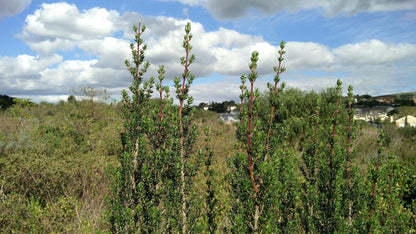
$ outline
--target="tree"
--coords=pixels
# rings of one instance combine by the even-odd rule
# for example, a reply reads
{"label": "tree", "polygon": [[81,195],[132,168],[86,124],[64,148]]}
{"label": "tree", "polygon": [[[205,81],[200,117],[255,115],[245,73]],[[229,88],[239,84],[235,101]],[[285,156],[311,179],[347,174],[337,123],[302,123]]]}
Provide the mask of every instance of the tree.
{"label": "tree", "polygon": [[76,102],[76,99],[74,95],[70,95],[69,97],[68,95],[67,101],[72,103]]}

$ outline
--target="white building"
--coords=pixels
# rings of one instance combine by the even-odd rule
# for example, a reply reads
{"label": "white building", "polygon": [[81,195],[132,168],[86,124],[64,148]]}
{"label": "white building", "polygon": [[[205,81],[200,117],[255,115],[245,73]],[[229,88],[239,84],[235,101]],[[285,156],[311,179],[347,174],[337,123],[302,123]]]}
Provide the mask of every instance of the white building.
{"label": "white building", "polygon": [[416,127],[416,117],[409,115],[402,117],[398,119],[391,121],[395,123],[396,127],[403,127],[407,126]]}

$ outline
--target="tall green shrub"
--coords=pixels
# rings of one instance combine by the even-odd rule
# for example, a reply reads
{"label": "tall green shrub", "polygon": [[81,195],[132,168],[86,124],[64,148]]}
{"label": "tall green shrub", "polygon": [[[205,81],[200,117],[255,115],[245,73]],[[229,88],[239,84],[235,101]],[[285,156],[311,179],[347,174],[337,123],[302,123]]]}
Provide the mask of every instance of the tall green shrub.
{"label": "tall green shrub", "polygon": [[[196,127],[194,117],[193,99],[188,93],[194,78],[189,69],[195,58],[191,53],[191,25],[186,24],[183,45],[185,56],[179,59],[184,69],[182,76],[174,78],[174,85],[178,106],[169,95],[169,88],[163,85],[165,71],[163,64],[158,71],[158,83],[153,77],[146,81],[143,76],[150,64],[144,60],[145,47],[141,38],[145,27],[134,28],[136,34],[135,44],[131,44],[132,62],[126,61],[127,67],[133,77],[133,82],[130,87],[131,97],[123,91],[123,106],[124,130],[121,134],[123,148],[118,167],[109,170],[112,180],[111,193],[109,200],[109,217],[112,232],[192,233],[224,231],[239,233],[279,233],[390,232],[404,232],[409,226],[410,214],[403,205],[401,184],[406,182],[403,170],[392,153],[387,161],[383,155],[383,140],[379,140],[380,148],[376,164],[367,176],[362,176],[365,170],[360,171],[354,159],[365,156],[355,150],[355,132],[352,85],[348,89],[348,96],[345,103],[342,94],[342,83],[339,79],[336,86],[320,93],[308,93],[295,89],[285,89],[285,82],[279,86],[280,75],[286,68],[282,66],[285,44],[281,43],[273,84],[268,84],[269,91],[263,96],[255,86],[258,75],[256,71],[259,55],[256,51],[252,53],[249,74],[241,76],[240,121],[237,128],[238,151],[228,160],[231,204],[224,230],[217,230],[217,206],[221,203],[216,198],[212,167],[212,152],[208,144],[209,138],[207,129],[205,153],[195,154]],[[191,189],[202,158],[205,158],[205,189]],[[151,99],[154,88],[159,94],[156,100]]]}
{"label": "tall green shrub", "polygon": [[[191,106],[193,99],[188,93],[191,84],[194,78],[189,69],[195,58],[190,52],[192,48],[189,42],[192,37],[190,33],[191,27],[189,23],[185,26],[185,34],[183,46],[185,50],[185,56],[180,59],[184,69],[181,80],[178,76],[174,80],[179,106],[173,105],[173,99],[169,97],[169,88],[163,85],[165,71],[163,65],[158,68],[158,81],[156,85],[153,77],[146,81],[142,78],[150,64],[144,60],[144,53],[147,47],[141,38],[146,26],[134,27],[135,34],[135,43],[130,45],[132,52],[132,62],[126,61],[126,65],[133,78],[133,82],[130,88],[132,98],[123,90],[123,106],[124,130],[121,134],[123,147],[123,152],[119,158],[119,164],[116,168],[110,169],[109,173],[112,178],[111,195],[109,199],[109,216],[112,232],[176,232],[180,230],[184,233],[193,230],[187,226],[194,227],[194,216],[199,212],[192,207],[187,206],[191,195],[190,190],[190,185],[198,163],[190,163],[193,147],[196,137],[196,126],[193,121],[194,110]],[[154,86],[159,93],[159,100],[155,101],[151,99]]]}
{"label": "tall green shrub", "polygon": [[243,84],[239,87],[242,91],[241,102],[240,124],[237,131],[237,136],[239,140],[239,150],[235,157],[231,159],[230,167],[234,170],[230,176],[234,194],[234,202],[230,217],[232,224],[231,230],[235,232],[260,232],[297,231],[295,209],[298,190],[296,186],[297,169],[294,165],[294,156],[291,149],[287,147],[286,136],[287,128],[280,122],[276,120],[280,117],[278,113],[282,108],[282,100],[280,94],[284,87],[284,83],[279,89],[277,85],[280,80],[279,76],[285,69],[282,65],[284,50],[284,43],[282,41],[278,59],[279,63],[274,69],[276,73],[273,86],[269,84],[270,93],[265,103],[260,96],[260,92],[253,87],[258,76],[256,72],[257,63],[259,56],[257,51],[252,53],[251,62],[249,66],[250,70],[248,77],[249,84],[245,86],[246,78],[243,74],[241,78]]}

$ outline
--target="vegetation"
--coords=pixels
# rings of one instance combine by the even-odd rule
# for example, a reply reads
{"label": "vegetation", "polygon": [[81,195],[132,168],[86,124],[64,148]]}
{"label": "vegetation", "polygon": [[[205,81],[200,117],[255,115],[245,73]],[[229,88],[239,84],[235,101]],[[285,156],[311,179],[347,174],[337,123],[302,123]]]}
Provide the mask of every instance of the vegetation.
{"label": "vegetation", "polygon": [[[353,87],[349,86],[346,100],[342,96],[342,82],[338,80],[336,86],[320,92],[306,92],[286,87],[279,80],[284,68],[285,43],[281,42],[276,64],[274,82],[268,85],[269,91],[261,93],[256,89],[258,52],[253,52],[247,75],[241,75],[240,122],[233,125],[221,122],[214,112],[194,108],[189,92],[194,78],[189,69],[195,58],[190,54],[191,28],[189,23],[185,28],[184,44],[185,56],[180,59],[184,69],[182,76],[174,79],[177,103],[169,95],[169,88],[163,85],[165,71],[163,66],[159,67],[157,79],[143,79],[149,65],[145,60],[146,47],[142,39],[145,26],[135,27],[135,43],[131,44],[132,60],[125,63],[133,78],[129,93],[124,91],[121,103],[108,103],[105,91],[81,86],[75,94],[87,97],[77,101],[74,95],[56,105],[45,103],[35,104],[27,100],[14,99],[12,105],[0,111],[0,224],[0,229],[5,233],[22,232],[44,233],[59,232],[83,233],[98,232],[130,233],[135,232],[214,233],[218,232],[257,233],[331,233],[335,232],[380,233],[408,233],[416,231],[416,157],[415,130],[411,127],[399,129],[389,123],[382,123],[383,131],[353,119]],[[401,107],[396,114],[412,112],[413,108]],[[151,99],[153,92],[159,93],[159,98]]]}
{"label": "vegetation", "polygon": [[361,107],[365,107],[386,106],[415,106],[416,104],[416,93],[397,93],[399,94],[386,95],[373,97],[370,95],[358,95],[354,96],[355,100],[354,106]]}
{"label": "vegetation", "polygon": [[0,191],[0,229],[4,232],[42,233],[51,232],[89,232],[108,228],[104,216],[106,204],[104,199],[107,192],[108,179],[105,173],[105,169],[109,163],[115,163],[115,158],[120,151],[117,128],[121,126],[119,106],[97,102],[81,101],[61,102],[55,105],[44,103],[36,105],[28,103],[18,103],[0,113]]}
{"label": "vegetation", "polygon": [[6,109],[14,104],[14,98],[12,97],[10,97],[6,95],[0,95],[0,110],[3,109],[3,110]]}
{"label": "vegetation", "polygon": [[233,101],[224,101],[220,103],[214,102],[212,102],[209,106],[209,110],[218,113],[224,113],[228,111],[230,111],[230,107],[235,106],[236,106],[235,102]]}

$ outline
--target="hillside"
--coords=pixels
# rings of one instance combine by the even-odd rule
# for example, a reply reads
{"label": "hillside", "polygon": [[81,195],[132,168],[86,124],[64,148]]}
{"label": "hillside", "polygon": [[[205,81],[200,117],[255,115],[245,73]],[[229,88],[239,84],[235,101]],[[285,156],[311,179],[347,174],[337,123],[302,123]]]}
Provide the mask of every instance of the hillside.
{"label": "hillside", "polygon": [[[87,101],[74,101],[55,104],[24,105],[17,104],[0,113],[0,159],[1,176],[0,181],[0,229],[6,232],[70,232],[74,233],[87,232],[107,232],[110,227],[107,217],[107,207],[106,198],[109,192],[109,182],[106,171],[109,166],[116,167],[121,150],[120,132],[123,127],[119,104],[106,104]],[[212,167],[213,171],[213,183],[216,189],[215,196],[218,202],[215,220],[220,231],[229,225],[227,215],[233,204],[231,186],[227,178],[232,170],[225,162],[234,157],[238,143],[236,136],[237,126],[223,123],[214,112],[199,110],[196,114],[197,131],[198,135],[194,152],[205,148],[203,129],[209,127],[211,134],[210,146],[213,151]],[[400,188],[402,203],[411,210],[415,212],[416,184],[416,156],[415,131],[410,128],[399,129],[387,124],[385,128],[387,133],[385,155],[394,152],[407,170],[402,174],[404,181]],[[359,122],[356,126],[356,137],[353,149],[358,153],[352,163],[361,167],[360,172],[363,176],[370,170],[372,161],[377,157],[378,145],[376,140],[380,130]],[[289,145],[294,147],[294,155],[300,155],[304,150],[306,138],[299,113],[295,109],[281,115],[293,117],[291,121],[294,131],[288,136],[290,140]],[[197,193],[204,194],[205,178],[204,167],[200,167],[199,172],[194,180],[193,190]],[[296,91],[290,91],[285,97],[295,96]],[[302,99],[298,97],[298,105]],[[306,99],[308,95],[303,94]]]}

